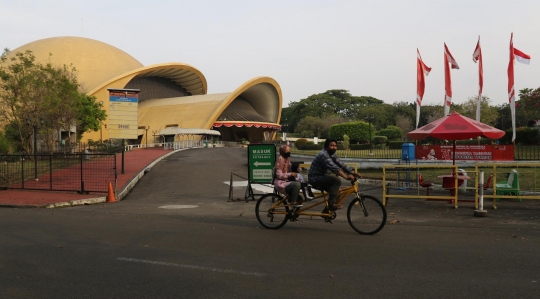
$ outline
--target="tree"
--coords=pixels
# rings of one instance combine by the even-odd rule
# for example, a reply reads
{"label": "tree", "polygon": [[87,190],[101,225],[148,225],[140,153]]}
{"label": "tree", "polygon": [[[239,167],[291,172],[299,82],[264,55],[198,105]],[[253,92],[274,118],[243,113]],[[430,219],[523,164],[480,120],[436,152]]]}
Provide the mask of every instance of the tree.
{"label": "tree", "polygon": [[24,151],[31,153],[33,149],[31,136],[35,133],[39,133],[44,143],[51,149],[55,140],[54,132],[58,133],[62,130],[70,132],[75,124],[80,130],[80,134],[90,130],[98,131],[99,127],[95,123],[105,119],[105,111],[96,108],[95,98],[91,98],[81,91],[79,82],[77,81],[76,70],[73,66],[57,66],[53,65],[50,57],[48,62],[44,64],[35,61],[35,57],[30,50],[13,54],[6,48],[0,59],[0,117],[5,120],[4,127],[8,123],[17,133],[19,142]]}
{"label": "tree", "polygon": [[427,106],[422,106],[421,110],[422,112],[420,119],[419,127],[423,126],[444,116],[444,108],[440,105],[435,105],[431,106],[429,105],[425,105]]}
{"label": "tree", "polygon": [[285,132],[290,133],[294,132],[294,129],[301,118],[297,118],[299,117],[292,112],[294,112],[292,107],[283,107],[281,115],[280,124],[282,127],[282,131]]}
{"label": "tree", "polygon": [[328,137],[328,133],[331,125],[341,123],[344,121],[338,116],[331,116],[324,119],[319,118],[310,116],[307,116],[299,122],[294,132],[301,133],[302,137],[313,137],[313,136],[324,139]]}
{"label": "tree", "polygon": [[0,154],[5,154],[10,152],[10,148],[8,140],[4,133],[0,131]]}
{"label": "tree", "polygon": [[80,104],[76,112],[77,118],[76,126],[77,130],[77,140],[80,140],[84,132],[92,131],[97,132],[100,128],[100,123],[105,120],[107,116],[105,112],[93,96],[91,97],[85,94],[80,94],[79,97]]}
{"label": "tree", "polygon": [[532,120],[536,120],[540,119],[540,88],[534,89],[525,88],[519,91],[519,99],[516,103],[516,127],[526,126],[528,122]]}
{"label": "tree", "polygon": [[[487,96],[483,96],[481,100],[480,115],[480,122],[487,124],[491,126],[495,126],[498,118],[499,117],[498,112],[496,108],[489,105],[491,101]],[[463,115],[472,119],[476,119],[477,101],[477,96],[473,96],[468,98],[466,102],[461,104],[461,112]]]}
{"label": "tree", "polygon": [[412,122],[410,118],[407,117],[400,114],[397,114],[395,118],[396,126],[401,129],[404,133],[406,133],[410,132],[413,128]]}
{"label": "tree", "polygon": [[288,132],[297,132],[296,127],[301,120],[308,116],[324,119],[334,116],[347,120],[355,120],[362,110],[367,107],[379,105],[383,104],[383,101],[372,97],[362,96],[361,97],[353,96],[346,90],[338,89],[334,89],[321,93],[312,95],[297,102],[291,102],[288,107],[282,109],[281,125]]}
{"label": "tree", "polygon": [[496,121],[495,127],[505,131],[512,128],[512,124],[510,108],[509,104],[502,104],[495,107],[497,111],[499,116],[497,120]]}
{"label": "tree", "polygon": [[401,115],[408,118],[412,121],[415,121],[416,117],[416,108],[414,103],[401,102],[397,102],[397,103],[392,104],[392,109],[391,114],[396,115]]}

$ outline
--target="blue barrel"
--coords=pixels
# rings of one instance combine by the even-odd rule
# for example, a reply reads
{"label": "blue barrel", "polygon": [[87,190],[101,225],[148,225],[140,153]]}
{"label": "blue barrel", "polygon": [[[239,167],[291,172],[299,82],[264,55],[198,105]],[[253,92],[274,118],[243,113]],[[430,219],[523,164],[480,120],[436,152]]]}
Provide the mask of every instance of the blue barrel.
{"label": "blue barrel", "polygon": [[402,160],[415,160],[415,145],[411,143],[403,143],[402,146]]}

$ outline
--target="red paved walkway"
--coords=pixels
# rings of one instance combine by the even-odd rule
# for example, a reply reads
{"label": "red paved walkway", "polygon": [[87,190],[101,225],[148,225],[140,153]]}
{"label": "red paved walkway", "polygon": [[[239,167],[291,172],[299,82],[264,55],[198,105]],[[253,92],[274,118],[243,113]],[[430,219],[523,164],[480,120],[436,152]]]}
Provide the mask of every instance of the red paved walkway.
{"label": "red paved walkway", "polygon": [[[96,198],[106,196],[106,194],[100,193],[80,194],[74,193],[43,191],[9,190],[0,190],[0,206],[7,207],[42,207],[54,203],[59,203],[83,199]],[[169,150],[163,150],[163,148],[149,148],[147,149],[137,149],[125,153],[124,174],[121,174],[121,154],[117,154],[118,181],[116,190],[119,191],[125,186],[138,174],[142,171],[150,164],[157,159],[172,152]]]}

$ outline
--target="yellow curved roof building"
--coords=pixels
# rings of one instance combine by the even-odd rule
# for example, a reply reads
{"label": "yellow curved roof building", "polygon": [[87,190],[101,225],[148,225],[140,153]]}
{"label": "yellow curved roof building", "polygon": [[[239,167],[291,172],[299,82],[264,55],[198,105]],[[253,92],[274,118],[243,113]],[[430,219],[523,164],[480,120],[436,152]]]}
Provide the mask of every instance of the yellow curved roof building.
{"label": "yellow curved roof building", "polygon": [[[191,65],[176,62],[144,66],[134,58],[120,49],[99,41],[80,37],[54,37],[31,42],[12,51],[13,53],[31,50],[39,63],[50,62],[60,65],[72,65],[77,69],[78,79],[85,92],[97,98],[107,112],[109,107],[109,89],[139,89],[138,126],[146,128],[139,131],[139,143],[151,142],[169,127],[207,129],[214,129],[220,132],[223,140],[238,141],[242,139],[257,142],[270,139],[279,128],[279,122],[281,114],[282,96],[280,85],[273,79],[268,77],[259,77],[249,80],[231,93],[207,94],[207,80],[200,71]],[[85,134],[84,139],[100,140],[108,138],[108,120],[102,124],[102,130]],[[174,136],[162,136],[167,137],[167,141],[174,139]]]}

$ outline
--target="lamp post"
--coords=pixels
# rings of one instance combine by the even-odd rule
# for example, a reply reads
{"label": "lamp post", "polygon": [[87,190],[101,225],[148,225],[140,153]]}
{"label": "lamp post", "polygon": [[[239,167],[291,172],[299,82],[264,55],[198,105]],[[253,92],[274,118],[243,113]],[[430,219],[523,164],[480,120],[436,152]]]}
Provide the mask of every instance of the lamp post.
{"label": "lamp post", "polygon": [[33,128],[33,134],[34,152],[34,157],[35,181],[38,181],[37,161],[37,127],[34,123]]}
{"label": "lamp post", "polygon": [[[100,119],[100,144],[102,144],[103,143],[102,138],[102,122]],[[103,106],[103,101],[100,101],[99,104],[100,110]]]}
{"label": "lamp post", "polygon": [[374,119],[374,115],[372,114],[368,115],[366,115],[365,119],[368,121],[369,137],[370,150],[369,155],[373,155],[372,150],[372,142],[371,127],[371,123]]}
{"label": "lamp post", "polygon": [[153,142],[155,145],[156,141],[156,138],[157,130],[154,130],[152,131],[153,135]]}
{"label": "lamp post", "polygon": [[148,147],[148,131],[150,128],[150,126],[146,126],[145,128],[146,142],[146,150]]}
{"label": "lamp post", "polygon": [[35,180],[38,181],[37,161],[37,125],[34,123],[28,118],[27,117],[26,122],[28,125],[32,125],[33,145],[33,152],[34,166]]}

